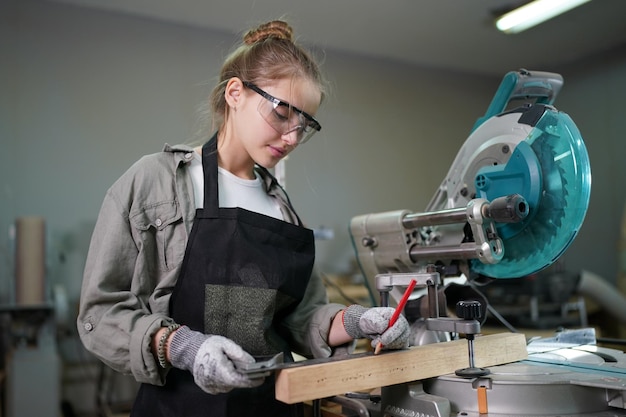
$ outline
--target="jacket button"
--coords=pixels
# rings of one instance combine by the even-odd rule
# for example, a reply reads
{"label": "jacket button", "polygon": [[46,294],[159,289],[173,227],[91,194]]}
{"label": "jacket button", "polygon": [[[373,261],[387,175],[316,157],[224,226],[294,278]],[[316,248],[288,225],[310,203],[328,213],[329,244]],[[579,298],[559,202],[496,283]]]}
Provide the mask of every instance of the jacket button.
{"label": "jacket button", "polygon": [[186,158],[184,159],[191,159],[193,157],[193,153],[189,152],[190,153],[186,153],[184,157]]}
{"label": "jacket button", "polygon": [[87,322],[85,323],[84,324],[84,329],[87,331],[91,331],[93,330],[93,326],[92,323],[88,322]]}
{"label": "jacket button", "polygon": [[155,223],[157,227],[160,227],[162,224],[162,220],[160,219],[156,219]]}

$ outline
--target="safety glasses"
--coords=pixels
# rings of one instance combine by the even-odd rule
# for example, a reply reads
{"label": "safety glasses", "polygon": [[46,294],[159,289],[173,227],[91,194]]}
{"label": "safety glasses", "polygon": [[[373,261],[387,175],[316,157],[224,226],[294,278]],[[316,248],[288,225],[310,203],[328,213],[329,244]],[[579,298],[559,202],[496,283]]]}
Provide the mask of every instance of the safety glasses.
{"label": "safety glasses", "polygon": [[296,131],[297,144],[301,144],[309,140],[314,133],[321,130],[321,125],[309,114],[286,102],[276,98],[258,87],[254,84],[249,82],[243,82],[244,86],[261,95],[265,100],[260,100],[257,110],[264,120],[281,135],[286,135]]}

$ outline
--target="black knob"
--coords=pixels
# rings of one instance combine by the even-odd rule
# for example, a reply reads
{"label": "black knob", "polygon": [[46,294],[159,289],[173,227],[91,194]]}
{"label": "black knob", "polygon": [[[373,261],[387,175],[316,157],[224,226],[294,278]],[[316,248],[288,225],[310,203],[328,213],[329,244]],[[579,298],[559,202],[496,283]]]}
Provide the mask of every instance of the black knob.
{"label": "black knob", "polygon": [[494,199],[488,206],[488,217],[498,223],[516,223],[521,221],[527,217],[529,213],[529,206],[524,197],[519,194],[513,194],[511,195],[505,196]]}
{"label": "black knob", "polygon": [[479,319],[482,315],[481,308],[481,302],[473,300],[467,301],[461,301],[457,302],[456,307],[456,313],[457,317],[467,320],[475,319]]}
{"label": "black knob", "polygon": [[362,238],[362,245],[365,247],[373,248],[377,246],[377,242],[375,238],[368,236],[366,236]]}

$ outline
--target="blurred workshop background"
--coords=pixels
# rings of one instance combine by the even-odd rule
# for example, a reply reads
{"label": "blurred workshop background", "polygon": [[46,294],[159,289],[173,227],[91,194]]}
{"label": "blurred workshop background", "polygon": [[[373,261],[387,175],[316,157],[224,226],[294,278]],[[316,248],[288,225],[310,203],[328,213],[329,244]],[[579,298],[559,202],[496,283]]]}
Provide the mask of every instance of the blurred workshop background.
{"label": "blurred workshop background", "polygon": [[[293,24],[299,41],[313,48],[332,87],[330,95],[317,115],[324,128],[314,139],[294,152],[284,164],[284,185],[304,221],[317,232],[317,270],[326,277],[332,299],[368,301],[347,232],[350,219],[359,214],[400,209],[422,211],[434,194],[477,118],[483,115],[505,73],[521,68],[560,73],[566,81],[554,105],[569,114],[581,131],[590,156],[593,178],[591,198],[585,222],[573,244],[550,273],[577,277],[582,271],[623,292],[626,288],[626,185],[624,96],[626,92],[626,1],[595,0],[519,35],[500,33],[492,21],[506,3],[510,8],[521,1],[390,0],[299,1],[275,0],[182,1],[98,0],[0,0],[0,360],[3,415],[23,417],[14,411],[33,401],[52,415],[91,417],[111,412],[112,405],[132,398],[134,383],[123,378],[114,381],[103,367],[82,348],[74,327],[85,258],[94,223],[106,189],[140,156],[159,151],[164,144],[197,142],[199,108],[207,97],[224,57],[240,37],[239,31],[267,19],[285,17]],[[611,314],[612,307],[592,299],[586,301],[585,318],[606,337],[624,337],[623,320]],[[16,278],[25,270],[44,270],[44,280],[25,283]],[[558,280],[567,295],[562,302],[578,301],[575,287]],[[525,295],[550,294],[550,290],[532,286]],[[532,319],[527,326],[543,327]]]}

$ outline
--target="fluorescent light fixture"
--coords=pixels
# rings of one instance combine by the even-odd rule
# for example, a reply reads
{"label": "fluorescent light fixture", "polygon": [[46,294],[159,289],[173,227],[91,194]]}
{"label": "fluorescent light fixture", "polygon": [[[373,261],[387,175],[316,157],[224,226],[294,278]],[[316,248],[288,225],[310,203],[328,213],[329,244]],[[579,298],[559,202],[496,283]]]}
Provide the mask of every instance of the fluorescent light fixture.
{"label": "fluorescent light fixture", "polygon": [[505,14],[496,20],[496,26],[499,30],[509,34],[518,33],[539,24],[556,16],[590,1],[591,0],[535,0]]}

